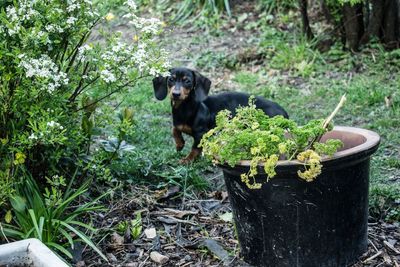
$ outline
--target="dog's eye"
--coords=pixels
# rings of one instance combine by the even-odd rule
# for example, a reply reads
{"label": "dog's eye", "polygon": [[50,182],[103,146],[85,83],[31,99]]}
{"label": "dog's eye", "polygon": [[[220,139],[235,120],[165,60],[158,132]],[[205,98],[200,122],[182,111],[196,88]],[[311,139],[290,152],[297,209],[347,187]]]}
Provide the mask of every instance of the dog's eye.
{"label": "dog's eye", "polygon": [[168,82],[175,82],[175,78],[171,76],[171,77],[168,78]]}
{"label": "dog's eye", "polygon": [[183,80],[186,85],[190,85],[191,83],[192,82],[188,79],[185,79]]}

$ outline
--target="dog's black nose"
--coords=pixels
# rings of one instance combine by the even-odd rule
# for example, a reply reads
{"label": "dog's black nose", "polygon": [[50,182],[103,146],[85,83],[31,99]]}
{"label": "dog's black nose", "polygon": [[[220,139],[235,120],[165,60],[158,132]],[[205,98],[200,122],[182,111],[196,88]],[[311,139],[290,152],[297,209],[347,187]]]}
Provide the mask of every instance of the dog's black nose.
{"label": "dog's black nose", "polygon": [[177,93],[172,93],[173,98],[179,98],[180,97],[180,93],[179,92]]}

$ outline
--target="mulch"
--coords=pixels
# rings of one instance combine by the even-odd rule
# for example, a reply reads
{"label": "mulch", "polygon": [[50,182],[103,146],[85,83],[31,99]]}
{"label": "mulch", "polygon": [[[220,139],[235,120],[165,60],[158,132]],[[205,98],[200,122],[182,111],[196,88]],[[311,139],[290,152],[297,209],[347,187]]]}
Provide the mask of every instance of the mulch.
{"label": "mulch", "polygon": [[[115,201],[110,203],[109,212],[102,214],[97,214],[96,226],[101,230],[96,238],[100,239],[98,245],[108,258],[109,263],[107,263],[91,250],[83,247],[75,254],[76,266],[122,266],[131,267],[154,266],[251,266],[241,260],[238,242],[235,237],[231,210],[226,192],[222,190],[198,194],[183,194],[178,187],[173,187],[162,190],[150,190],[145,187],[132,187],[126,195],[115,196]],[[382,221],[368,223],[368,249],[352,267],[371,266],[400,266],[400,228],[398,222],[389,223]],[[134,219],[139,211],[142,216],[142,224],[141,235],[136,240],[132,240],[129,230],[124,233],[118,233],[116,229],[119,222]]]}

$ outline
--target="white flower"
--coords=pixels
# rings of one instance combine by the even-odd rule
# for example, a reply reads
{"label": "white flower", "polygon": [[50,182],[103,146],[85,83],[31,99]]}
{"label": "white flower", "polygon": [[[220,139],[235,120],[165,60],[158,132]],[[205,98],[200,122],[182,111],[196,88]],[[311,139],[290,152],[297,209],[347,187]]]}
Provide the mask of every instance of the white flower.
{"label": "white flower", "polygon": [[[80,4],[76,3],[72,3],[68,5],[67,10],[69,12],[73,12],[75,10],[80,8],[81,7]],[[74,2],[76,1],[72,1],[70,2]]]}
{"label": "white flower", "polygon": [[75,24],[75,23],[78,19],[74,17],[68,17],[67,21],[65,22],[69,25],[71,25]]}
{"label": "white flower", "polygon": [[67,85],[69,81],[67,74],[59,70],[58,66],[51,60],[49,56],[45,55],[41,55],[40,59],[34,59],[28,58],[24,55],[23,55],[20,62],[19,66],[25,69],[25,74],[28,78],[32,77],[41,78],[47,81],[47,91],[50,93],[55,92],[53,91],[63,85]]}
{"label": "white flower", "polygon": [[125,44],[118,42],[117,44],[112,47],[112,51],[116,53],[120,52],[121,50],[125,48]]}
{"label": "white flower", "polygon": [[36,140],[39,138],[34,134],[36,133],[32,133],[28,138],[28,139],[32,140]]}
{"label": "white flower", "polygon": [[137,9],[137,7],[136,3],[132,0],[128,0],[124,3],[129,6],[130,9],[135,10]]}
{"label": "white flower", "polygon": [[87,51],[91,51],[93,48],[89,45],[86,44],[78,48],[78,52],[77,59],[80,60],[85,61],[86,59],[85,54],[86,56]]}
{"label": "white flower", "polygon": [[52,24],[48,24],[50,25],[46,25],[45,28],[48,32],[52,32],[57,33],[57,32],[59,33],[63,33],[64,31],[64,29],[58,25]]}
{"label": "white flower", "polygon": [[8,18],[11,22],[19,20],[18,19],[18,17],[17,12],[15,7],[11,6],[7,6],[6,11],[6,13]]}
{"label": "white flower", "polygon": [[116,81],[116,78],[114,74],[110,71],[106,69],[102,71],[101,71],[100,75],[101,79],[105,81],[107,83],[111,83]]}
{"label": "white flower", "polygon": [[160,19],[154,18],[145,18],[137,17],[137,16],[133,14],[130,16],[131,20],[129,23],[139,30],[144,33],[151,34],[157,34],[160,30],[163,24]]}
{"label": "white flower", "polygon": [[47,122],[47,126],[53,128],[57,128],[55,127],[59,128],[61,125],[58,123],[54,121],[49,121],[51,122]]}

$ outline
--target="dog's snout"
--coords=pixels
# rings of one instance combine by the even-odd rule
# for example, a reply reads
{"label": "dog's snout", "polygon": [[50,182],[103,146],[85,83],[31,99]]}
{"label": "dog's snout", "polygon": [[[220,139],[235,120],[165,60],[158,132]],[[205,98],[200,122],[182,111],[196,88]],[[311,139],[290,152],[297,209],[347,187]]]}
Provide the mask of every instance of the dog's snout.
{"label": "dog's snout", "polygon": [[175,98],[179,98],[180,96],[180,92],[172,92],[172,96]]}

